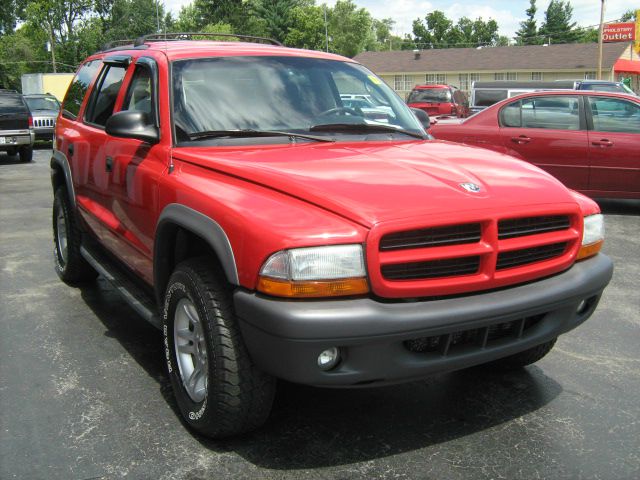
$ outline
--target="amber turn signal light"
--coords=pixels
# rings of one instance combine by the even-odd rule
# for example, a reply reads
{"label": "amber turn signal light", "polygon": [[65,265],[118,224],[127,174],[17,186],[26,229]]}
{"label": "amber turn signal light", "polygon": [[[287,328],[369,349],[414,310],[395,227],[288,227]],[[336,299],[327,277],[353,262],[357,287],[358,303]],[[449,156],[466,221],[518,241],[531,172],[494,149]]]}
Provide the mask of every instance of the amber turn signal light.
{"label": "amber turn signal light", "polygon": [[589,245],[585,245],[581,247],[579,251],[577,256],[577,260],[585,259],[593,256],[597,254],[601,249],[605,240],[601,240]]}
{"label": "amber turn signal light", "polygon": [[306,298],[333,297],[362,295],[369,292],[369,287],[366,278],[341,279],[326,281],[288,281],[266,277],[259,277],[257,290],[263,293],[274,296],[292,298]]}

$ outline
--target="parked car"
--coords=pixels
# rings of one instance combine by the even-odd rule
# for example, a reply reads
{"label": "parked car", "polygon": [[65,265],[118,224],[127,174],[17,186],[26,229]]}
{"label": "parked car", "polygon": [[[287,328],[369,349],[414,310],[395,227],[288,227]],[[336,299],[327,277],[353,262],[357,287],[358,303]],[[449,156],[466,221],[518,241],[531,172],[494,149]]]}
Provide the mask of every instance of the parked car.
{"label": "parked car", "polygon": [[33,126],[36,140],[52,140],[54,131],[56,117],[58,116],[60,108],[60,104],[54,95],[47,94],[32,94],[23,96],[31,112],[33,120]]}
{"label": "parked car", "polygon": [[[81,65],[69,89],[56,124],[56,139],[52,161],[54,261],[57,273],[65,282],[91,281],[99,271],[137,312],[162,331],[164,360],[179,410],[190,428],[216,438],[256,429],[269,415],[277,379],[324,387],[357,387],[393,384],[485,363],[514,369],[536,362],[551,350],[558,336],[582,324],[593,312],[612,274],[612,262],[599,251],[603,241],[603,218],[595,201],[567,189],[547,173],[508,156],[431,139],[413,113],[385,82],[351,59],[327,53],[243,42],[188,41],[189,34],[163,34],[90,56]],[[343,103],[341,96],[358,88],[393,110],[388,123],[375,123]]]}
{"label": "parked car", "polygon": [[32,160],[32,154],[35,137],[33,129],[33,120],[26,103],[21,94],[9,90],[0,91],[0,151],[3,151],[12,156],[19,154],[21,162],[28,162]]}
{"label": "parked car", "polygon": [[635,95],[633,91],[622,82],[617,82],[598,80],[567,80],[545,81],[521,81],[501,80],[499,81],[475,81],[472,83],[471,98],[471,111],[475,113],[502,100],[516,96],[525,93],[544,90],[579,90],[602,91],[614,92]]}
{"label": "parked car", "polygon": [[365,119],[380,122],[387,123],[393,120],[394,112],[390,106],[380,104],[375,102],[370,94],[340,94],[343,106],[349,108],[361,111],[364,115]]}
{"label": "parked car", "polygon": [[458,124],[434,124],[430,131],[436,138],[478,146],[495,151],[508,154],[531,163],[549,172],[569,187],[592,197],[640,198],[640,97],[621,94],[590,91],[547,91],[524,94],[498,103]]}
{"label": "parked car", "polygon": [[422,109],[432,117],[447,115],[463,118],[469,116],[469,103],[466,94],[462,91],[455,87],[450,85],[441,85],[429,84],[415,86],[407,98],[407,103],[409,107]]}

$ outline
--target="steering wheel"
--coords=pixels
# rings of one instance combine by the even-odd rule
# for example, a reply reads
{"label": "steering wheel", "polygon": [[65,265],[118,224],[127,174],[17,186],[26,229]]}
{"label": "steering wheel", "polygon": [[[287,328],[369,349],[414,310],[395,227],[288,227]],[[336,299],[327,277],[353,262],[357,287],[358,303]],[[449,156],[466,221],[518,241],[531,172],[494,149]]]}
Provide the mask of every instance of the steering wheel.
{"label": "steering wheel", "polygon": [[335,107],[330,109],[329,109],[320,113],[319,116],[325,116],[344,113],[344,114],[356,116],[362,116],[362,112],[359,112],[355,109],[347,107]]}

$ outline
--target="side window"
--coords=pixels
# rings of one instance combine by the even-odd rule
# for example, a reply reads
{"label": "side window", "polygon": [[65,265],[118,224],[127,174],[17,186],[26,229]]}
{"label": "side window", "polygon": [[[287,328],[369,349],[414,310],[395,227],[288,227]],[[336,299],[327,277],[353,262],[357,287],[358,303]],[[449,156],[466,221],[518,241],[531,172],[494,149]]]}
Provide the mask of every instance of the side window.
{"label": "side window", "polygon": [[603,97],[589,97],[589,104],[591,109],[593,121],[593,130],[603,132],[640,133],[640,105],[634,103],[626,100]]}
{"label": "side window", "polygon": [[113,112],[115,104],[126,70],[124,67],[116,66],[107,66],[103,72],[97,86],[94,89],[85,117],[85,122],[100,126],[105,126],[106,122]]}
{"label": "side window", "polygon": [[150,69],[146,67],[137,65],[135,68],[134,74],[125,97],[122,110],[128,110],[144,112],[148,115],[148,124],[155,124],[155,104],[154,93],[152,90],[152,81]]}
{"label": "side window", "polygon": [[563,130],[580,130],[579,105],[579,98],[571,96],[552,96],[544,97],[540,96],[521,100],[521,124],[522,128],[554,129]]}
{"label": "side window", "polygon": [[521,127],[521,102],[517,101],[506,105],[508,106],[503,107],[500,113],[500,125],[503,127]]}
{"label": "side window", "polygon": [[66,118],[74,120],[76,119],[85,96],[91,82],[102,64],[101,60],[95,60],[86,63],[79,69],[68,89],[63,102],[63,106],[62,115]]}

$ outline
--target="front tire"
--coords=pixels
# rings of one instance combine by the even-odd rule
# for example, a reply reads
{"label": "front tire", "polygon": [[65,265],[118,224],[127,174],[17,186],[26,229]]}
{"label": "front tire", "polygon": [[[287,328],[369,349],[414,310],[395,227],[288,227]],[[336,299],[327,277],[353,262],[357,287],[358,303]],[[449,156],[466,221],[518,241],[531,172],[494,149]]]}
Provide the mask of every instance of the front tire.
{"label": "front tire", "polygon": [[61,280],[67,283],[73,283],[94,280],[98,273],[91,267],[81,255],[80,250],[82,234],[78,227],[67,192],[62,186],[55,191],[52,215],[55,270]]}
{"label": "front tire", "polygon": [[178,406],[186,422],[195,430],[209,437],[218,438],[239,434],[257,428],[265,422],[270,412],[275,391],[275,379],[261,371],[252,363],[244,344],[234,314],[230,290],[215,272],[215,267],[204,257],[185,261],[177,266],[169,281],[165,297],[163,320],[164,343],[168,372]]}

